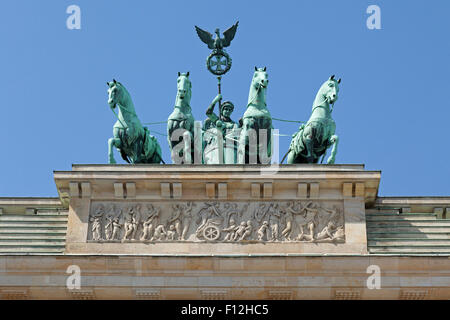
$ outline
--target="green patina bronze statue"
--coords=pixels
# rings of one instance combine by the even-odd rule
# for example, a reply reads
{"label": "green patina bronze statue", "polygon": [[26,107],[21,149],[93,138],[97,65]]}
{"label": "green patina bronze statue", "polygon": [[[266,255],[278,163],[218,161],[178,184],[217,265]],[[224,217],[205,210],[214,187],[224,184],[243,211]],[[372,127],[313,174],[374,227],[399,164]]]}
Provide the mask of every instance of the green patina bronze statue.
{"label": "green patina bronze statue", "polygon": [[318,163],[320,157],[324,156],[328,148],[332,146],[331,156],[327,159],[327,164],[334,164],[337,151],[337,147],[339,139],[335,132],[336,125],[331,116],[334,104],[338,98],[339,86],[341,79],[335,80],[333,75],[320,87],[313,104],[312,113],[307,123],[300,126],[299,131],[294,134],[287,154],[288,158],[287,162],[290,164],[299,163]]}
{"label": "green patina bronze statue", "polygon": [[[107,82],[108,88],[108,103],[111,109],[116,116],[117,120],[113,128],[113,138],[108,139],[108,146],[109,164],[116,164],[113,152],[113,147],[116,147],[125,161],[132,164],[143,163],[159,163],[163,162],[161,154],[161,148],[156,138],[150,134],[147,128],[143,127],[136,113],[130,94],[120,82],[115,81]],[[117,106],[118,114],[114,111]]]}
{"label": "green patina bronze statue", "polygon": [[224,37],[222,39],[220,36],[220,31],[217,27],[215,31],[216,37],[214,40],[212,34],[196,26],[194,26],[200,39],[207,45],[209,49],[221,50],[225,47],[229,46],[235,35],[239,22],[235,22],[237,23],[228,29],[223,33]]}
{"label": "green patina bronze statue", "polygon": [[214,40],[212,34],[196,26],[195,27],[197,33],[200,39],[206,44],[207,44],[208,48],[213,50],[211,54],[207,57],[206,63],[208,70],[212,73],[217,76],[221,76],[229,71],[231,67],[232,61],[231,57],[227,54],[224,48],[229,46],[234,37],[236,33],[239,21],[223,33],[224,37],[220,37],[220,32],[218,28],[215,31],[216,36]]}
{"label": "green patina bronze statue", "polygon": [[[194,149],[193,147],[194,125],[194,120],[190,104],[192,92],[192,85],[189,79],[189,72],[185,73],[180,73],[179,71],[177,81],[177,92],[174,109],[168,119],[167,129],[168,141],[171,153],[173,163],[177,163],[181,160],[181,163],[186,163],[186,159],[190,159],[187,162],[192,163]],[[184,156],[188,153],[192,155],[189,157]]]}
{"label": "green patina bronze statue", "polygon": [[242,119],[242,128],[239,139],[238,158],[238,163],[257,163],[270,164],[272,149],[272,118],[266,103],[266,95],[267,87],[269,82],[266,67],[262,68],[255,67],[255,70],[250,87],[247,108]]}
{"label": "green patina bronze statue", "polygon": [[[207,117],[202,129],[200,123],[195,123],[190,104],[192,92],[192,84],[189,78],[189,73],[178,73],[177,84],[177,93],[174,108],[167,121],[167,132],[172,162],[178,164],[202,163],[207,164],[270,164],[272,155],[272,118],[266,104],[266,93],[269,80],[266,68],[255,68],[250,87],[246,110],[238,124],[231,119],[234,108],[233,102],[227,101],[222,103],[221,84],[222,76],[231,69],[231,59],[224,49],[230,45],[237,31],[238,21],[221,35],[218,28],[215,32],[216,36],[195,26],[198,36],[212,51],[207,60],[207,68],[218,79],[218,93],[205,112]],[[282,161],[286,158],[289,164],[300,163],[318,163],[321,157],[323,161],[328,148],[332,147],[331,154],[327,160],[327,164],[334,164],[337,151],[338,137],[335,133],[336,125],[331,116],[334,104],[338,98],[340,79],[336,81],[332,75],[320,88],[313,103],[312,113],[307,123],[301,125],[298,131],[294,134],[288,151]],[[118,119],[113,128],[113,138],[109,139],[109,163],[116,163],[113,154],[113,146],[119,150],[123,159],[129,163],[162,163],[161,149],[156,138],[149,134],[149,130],[142,125],[137,116],[129,93],[122,84],[115,80],[108,83],[109,104]],[[218,104],[218,115],[213,111]],[[114,110],[118,106],[118,115]]]}
{"label": "green patina bronze statue", "polygon": [[207,109],[206,114],[208,118],[205,120],[203,128],[204,133],[203,142],[204,140],[203,153],[203,162],[206,164],[235,164],[237,151],[236,141],[238,124],[237,124],[231,119],[231,115],[234,109],[234,104],[230,101],[226,101],[222,103],[219,117],[214,112],[215,105],[222,100],[222,95],[218,94]]}

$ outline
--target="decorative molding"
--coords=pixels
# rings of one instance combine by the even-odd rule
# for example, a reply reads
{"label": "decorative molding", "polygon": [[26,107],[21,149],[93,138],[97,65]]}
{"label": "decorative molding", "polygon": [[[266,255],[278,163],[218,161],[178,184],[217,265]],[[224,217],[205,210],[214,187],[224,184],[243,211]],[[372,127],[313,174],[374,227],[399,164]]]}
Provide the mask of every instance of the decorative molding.
{"label": "decorative molding", "polygon": [[353,183],[343,183],[343,196],[346,197],[352,197],[353,195]]}
{"label": "decorative molding", "polygon": [[160,290],[158,289],[135,289],[135,295],[137,299],[150,300],[159,300],[160,298]]}
{"label": "decorative molding", "polygon": [[136,184],[133,182],[128,182],[125,184],[126,190],[126,195],[127,199],[134,199],[136,196]]}
{"label": "decorative molding", "polygon": [[443,219],[444,212],[444,208],[434,208],[434,213],[436,214],[436,218],[439,219]]}
{"label": "decorative molding", "polygon": [[310,183],[310,193],[309,198],[311,198],[315,199],[319,198],[319,183]]}
{"label": "decorative molding", "polygon": [[201,290],[201,298],[205,300],[224,300],[228,299],[229,294],[227,290]]}
{"label": "decorative molding", "polygon": [[182,183],[172,183],[173,197],[174,198],[181,198],[182,196]]}
{"label": "decorative molding", "polygon": [[70,197],[79,197],[79,183],[77,182],[70,182],[69,185],[69,193]]}
{"label": "decorative molding", "polygon": [[361,295],[360,291],[354,290],[335,290],[334,299],[337,300],[357,300],[361,299]]}
{"label": "decorative molding", "polygon": [[399,299],[402,300],[425,300],[429,295],[430,294],[428,290],[403,290],[400,292],[400,296]]}
{"label": "decorative molding", "polygon": [[72,290],[67,290],[69,294],[70,295],[71,295],[73,299],[80,300],[91,300],[95,299],[95,293],[93,289],[70,289]]}
{"label": "decorative molding", "polygon": [[82,198],[87,198],[91,197],[91,186],[89,182],[82,182],[81,185],[81,194]]}
{"label": "decorative molding", "polygon": [[254,198],[260,198],[261,196],[261,188],[259,183],[252,183],[251,186],[251,197]]}
{"label": "decorative molding", "polygon": [[292,300],[294,297],[294,292],[291,290],[269,290],[268,294],[268,298],[272,300]]}
{"label": "decorative molding", "polygon": [[221,199],[226,199],[228,195],[227,194],[227,183],[218,183],[218,198]]}
{"label": "decorative molding", "polygon": [[124,198],[124,194],[123,183],[114,183],[114,194],[115,198]]}
{"label": "decorative molding", "polygon": [[20,290],[12,289],[3,289],[5,290],[0,290],[0,294],[1,300],[24,300],[29,299],[29,293],[27,289]]}
{"label": "decorative molding", "polygon": [[302,199],[306,199],[307,198],[307,194],[308,184],[306,183],[298,183],[297,193],[297,197]]}
{"label": "decorative molding", "polygon": [[422,300],[426,299],[429,295],[429,291],[427,290],[401,290],[401,292],[399,298],[401,300]]}
{"label": "decorative molding", "polygon": [[206,190],[206,194],[208,198],[215,198],[215,183],[206,183],[205,186]]}
{"label": "decorative molding", "polygon": [[365,195],[365,187],[364,183],[355,183],[355,197],[364,197]]}
{"label": "decorative molding", "polygon": [[170,183],[162,183],[160,184],[161,192],[161,197],[166,198],[170,198],[171,194],[170,189]]}
{"label": "decorative molding", "polygon": [[272,198],[273,186],[273,184],[269,182],[267,183],[263,183],[263,198]]}

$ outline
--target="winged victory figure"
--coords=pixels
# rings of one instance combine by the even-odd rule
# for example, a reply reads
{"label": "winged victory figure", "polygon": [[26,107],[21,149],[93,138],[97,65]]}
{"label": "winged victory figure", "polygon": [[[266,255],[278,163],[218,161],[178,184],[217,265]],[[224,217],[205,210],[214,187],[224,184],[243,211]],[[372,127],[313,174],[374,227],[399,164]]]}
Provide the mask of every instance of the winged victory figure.
{"label": "winged victory figure", "polygon": [[224,47],[228,47],[233,39],[236,33],[239,21],[237,21],[233,26],[226,30],[223,34],[223,38],[220,37],[220,32],[218,28],[215,31],[216,36],[214,40],[212,34],[196,26],[195,27],[197,33],[200,39],[206,44],[207,44],[209,49],[214,49],[220,52]]}

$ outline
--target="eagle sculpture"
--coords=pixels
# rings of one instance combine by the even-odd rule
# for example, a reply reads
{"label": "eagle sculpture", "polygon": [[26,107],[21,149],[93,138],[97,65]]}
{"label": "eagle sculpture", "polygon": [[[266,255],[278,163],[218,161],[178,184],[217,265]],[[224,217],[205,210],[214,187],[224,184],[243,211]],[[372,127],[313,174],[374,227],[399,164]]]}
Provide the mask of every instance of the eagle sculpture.
{"label": "eagle sculpture", "polygon": [[237,21],[233,26],[226,30],[223,34],[223,38],[220,37],[220,33],[218,27],[215,31],[216,36],[214,40],[212,34],[196,26],[195,27],[197,33],[200,39],[206,44],[207,44],[209,49],[214,49],[220,51],[225,47],[228,47],[235,36],[239,21]]}

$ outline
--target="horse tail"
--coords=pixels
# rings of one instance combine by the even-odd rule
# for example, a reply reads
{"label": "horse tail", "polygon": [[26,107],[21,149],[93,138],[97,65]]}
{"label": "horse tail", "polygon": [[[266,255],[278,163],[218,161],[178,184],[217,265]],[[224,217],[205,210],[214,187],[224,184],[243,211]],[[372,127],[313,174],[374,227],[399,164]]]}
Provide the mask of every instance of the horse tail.
{"label": "horse tail", "polygon": [[121,147],[120,152],[122,159],[128,163],[131,163],[129,158],[128,156],[122,148]]}

